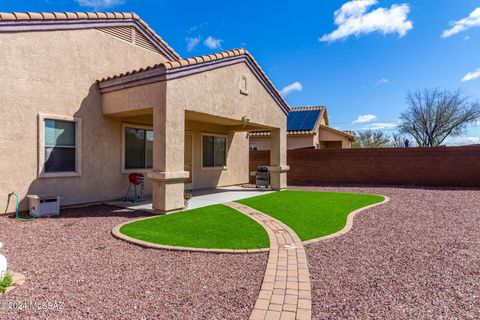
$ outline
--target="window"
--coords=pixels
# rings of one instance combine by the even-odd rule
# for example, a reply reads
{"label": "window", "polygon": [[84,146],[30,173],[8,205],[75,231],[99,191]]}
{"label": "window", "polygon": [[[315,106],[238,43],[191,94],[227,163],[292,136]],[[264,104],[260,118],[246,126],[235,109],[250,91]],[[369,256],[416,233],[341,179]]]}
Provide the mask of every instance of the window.
{"label": "window", "polygon": [[249,149],[250,151],[254,151],[258,150],[258,143],[250,143],[249,145]]}
{"label": "window", "polygon": [[81,119],[73,117],[60,116],[43,114],[39,114],[39,169],[39,177],[46,177],[77,176],[81,174]]}
{"label": "window", "polygon": [[74,122],[63,121],[51,119],[45,119],[45,172],[74,172],[76,168],[76,159],[75,126]]}
{"label": "window", "polygon": [[220,167],[222,168],[226,166],[226,137],[218,135],[202,135],[202,167],[207,168],[216,168]]}
{"label": "window", "polygon": [[152,129],[147,129],[146,127],[136,126],[124,126],[124,170],[151,169],[153,166],[153,133]]}

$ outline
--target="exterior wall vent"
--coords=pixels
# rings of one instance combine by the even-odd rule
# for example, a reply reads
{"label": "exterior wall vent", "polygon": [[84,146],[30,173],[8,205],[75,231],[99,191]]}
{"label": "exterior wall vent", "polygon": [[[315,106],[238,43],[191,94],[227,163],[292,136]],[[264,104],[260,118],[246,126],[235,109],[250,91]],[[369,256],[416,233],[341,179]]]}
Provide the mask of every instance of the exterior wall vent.
{"label": "exterior wall vent", "polygon": [[161,51],[153,44],[142,34],[136,30],[135,31],[135,43],[136,45],[145,49],[150,50],[157,53],[161,53]]}
{"label": "exterior wall vent", "polygon": [[111,27],[97,28],[97,30],[101,31],[115,37],[133,44],[133,38],[132,31],[133,27],[126,26],[128,27]]}
{"label": "exterior wall vent", "polygon": [[133,27],[128,26],[126,27],[113,27],[95,28],[98,30],[120,39],[136,45],[140,47],[157,53],[162,54],[162,52],[149,40],[140,32]]}

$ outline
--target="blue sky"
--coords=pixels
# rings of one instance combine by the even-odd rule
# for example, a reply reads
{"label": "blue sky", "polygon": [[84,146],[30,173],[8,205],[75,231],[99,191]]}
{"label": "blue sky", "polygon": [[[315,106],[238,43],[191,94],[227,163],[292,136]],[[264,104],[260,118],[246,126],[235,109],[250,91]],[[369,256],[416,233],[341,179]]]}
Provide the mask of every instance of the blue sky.
{"label": "blue sky", "polygon": [[[480,100],[480,0],[375,0],[271,1],[245,0],[240,2],[222,1],[112,0],[26,0],[0,1],[0,11],[117,11],[136,12],[183,57],[195,56],[231,48],[244,47],[252,53],[279,90],[284,89],[285,97],[291,106],[314,105],[327,105],[332,126],[340,129],[361,130],[367,128],[380,128],[389,133],[394,132],[400,112],[405,109],[405,96],[408,91],[430,87],[461,89],[468,95]],[[448,144],[480,143],[480,124],[472,127],[461,137],[450,140]]]}

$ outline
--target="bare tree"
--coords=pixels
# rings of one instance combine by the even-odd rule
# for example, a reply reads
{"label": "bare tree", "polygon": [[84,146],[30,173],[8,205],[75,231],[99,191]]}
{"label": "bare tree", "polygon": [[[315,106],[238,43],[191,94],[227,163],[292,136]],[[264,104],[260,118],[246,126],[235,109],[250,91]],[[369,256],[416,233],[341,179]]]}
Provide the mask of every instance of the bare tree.
{"label": "bare tree", "polygon": [[408,93],[407,98],[408,109],[400,115],[401,123],[399,127],[402,133],[411,135],[419,146],[427,146],[429,147],[441,145],[448,136],[458,136],[466,129],[467,125],[473,123],[480,118],[480,104],[476,101],[472,101],[459,90],[455,91],[449,91],[437,89],[427,89],[416,91],[412,93]]}
{"label": "bare tree", "polygon": [[401,133],[394,133],[393,132],[392,137],[391,145],[396,148],[404,148],[411,147],[412,145],[411,141],[409,140],[407,136]]}
{"label": "bare tree", "polygon": [[357,148],[378,148],[385,147],[389,146],[390,138],[383,132],[379,130],[366,130],[364,131],[360,131],[356,133],[355,141],[352,145],[352,147]]}

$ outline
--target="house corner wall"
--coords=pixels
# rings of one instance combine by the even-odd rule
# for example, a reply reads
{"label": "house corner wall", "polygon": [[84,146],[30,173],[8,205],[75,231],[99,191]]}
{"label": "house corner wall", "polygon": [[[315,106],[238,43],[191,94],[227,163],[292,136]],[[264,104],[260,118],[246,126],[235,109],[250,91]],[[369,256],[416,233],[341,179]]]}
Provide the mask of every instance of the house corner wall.
{"label": "house corner wall", "polygon": [[[155,64],[165,60],[163,56],[94,29],[80,30],[0,33],[0,51],[2,72],[0,74],[0,94],[2,98],[0,104],[0,173],[2,180],[0,187],[0,205],[6,207],[8,194],[13,191],[18,192],[22,200],[20,209],[26,209],[28,205],[26,198],[26,194],[57,195],[61,196],[61,205],[69,205],[102,201],[121,197],[128,186],[127,174],[121,174],[121,119],[105,117],[102,112],[101,96],[97,89],[95,82],[103,77]],[[43,150],[38,150],[38,113],[43,113],[82,118],[82,173],[80,177],[38,178],[38,156]],[[11,200],[6,212],[13,212],[16,208]]]}

